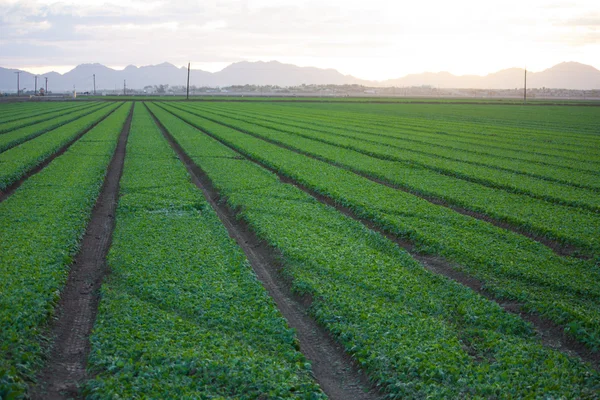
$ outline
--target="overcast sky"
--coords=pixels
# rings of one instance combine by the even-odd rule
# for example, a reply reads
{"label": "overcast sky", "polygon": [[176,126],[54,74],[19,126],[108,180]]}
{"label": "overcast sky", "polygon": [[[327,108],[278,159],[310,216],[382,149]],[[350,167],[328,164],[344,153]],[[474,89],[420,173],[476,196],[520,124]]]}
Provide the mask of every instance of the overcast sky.
{"label": "overcast sky", "polygon": [[484,74],[505,68],[526,66],[533,71],[539,71],[563,61],[576,61],[600,68],[600,1],[507,0],[495,1],[309,0],[173,0],[169,1],[155,0],[62,0],[0,0],[0,66],[25,69],[38,74],[52,70],[63,73],[78,64],[98,62],[118,69],[130,64],[138,66],[168,62],[181,66],[191,62],[192,68],[216,71],[235,61],[276,60],[293,64],[337,69],[343,73],[367,79],[397,78],[410,73],[447,71],[457,74]]}

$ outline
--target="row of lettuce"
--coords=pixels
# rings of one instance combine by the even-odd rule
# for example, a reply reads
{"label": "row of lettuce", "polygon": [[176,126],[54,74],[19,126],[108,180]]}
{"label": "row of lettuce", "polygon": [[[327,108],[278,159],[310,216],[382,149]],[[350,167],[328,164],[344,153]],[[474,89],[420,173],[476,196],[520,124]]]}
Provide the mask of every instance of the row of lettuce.
{"label": "row of lettuce", "polygon": [[122,179],[113,241],[108,258],[111,274],[103,286],[98,317],[91,340],[92,346],[89,367],[95,378],[85,384],[84,394],[90,399],[123,398],[325,398],[311,376],[309,365],[298,350],[293,330],[289,329],[270,298],[253,273],[242,251],[230,237],[214,211],[197,188],[192,184],[184,166],[177,158],[144,107],[140,105],[135,108]]}
{"label": "row of lettuce", "polygon": [[[249,114],[242,112],[240,116],[266,127],[272,127],[314,140],[342,147],[377,158],[416,166],[487,186],[546,200],[560,204],[569,204],[574,206],[585,207],[595,211],[600,210],[600,201],[597,196],[600,186],[598,171],[575,171],[571,168],[537,165],[522,161],[512,168],[508,168],[511,164],[506,159],[466,153],[453,149],[441,149],[428,144],[414,143],[414,138],[396,138],[384,139],[380,137],[374,138],[371,133],[356,132],[356,125],[352,122],[336,123],[337,126],[321,126],[322,122],[298,120],[288,121],[278,114],[275,118],[268,116],[268,108]],[[273,122],[264,121],[266,114]],[[402,127],[398,128],[392,132],[403,131]],[[236,107],[235,114],[241,113]],[[232,113],[220,111],[225,115]]]}
{"label": "row of lettuce", "polygon": [[[423,127],[434,126],[440,128],[448,127],[451,134],[468,135],[481,138],[487,138],[496,143],[517,143],[528,144],[535,143],[535,146],[525,146],[531,150],[537,146],[564,151],[563,144],[572,149],[579,145],[575,139],[591,140],[597,132],[597,107],[579,107],[575,108],[555,106],[549,107],[519,107],[464,105],[429,105],[423,104],[394,106],[390,105],[377,105],[359,104],[355,105],[302,103],[294,104],[277,104],[290,110],[299,110],[306,114],[319,113],[371,121],[384,125],[392,122],[402,126],[406,124]],[[554,140],[548,141],[551,136]]]}
{"label": "row of lettuce", "polygon": [[506,191],[502,189],[490,187],[436,172],[419,166],[388,160],[384,160],[340,146],[326,143],[316,137],[308,138],[303,132],[308,131],[297,128],[298,132],[281,127],[276,123],[266,123],[258,118],[236,117],[236,112],[225,113],[212,111],[212,107],[203,105],[185,106],[173,105],[179,109],[188,111],[240,130],[257,135],[355,172],[416,193],[442,200],[452,205],[483,213],[495,219],[513,224],[536,235],[553,239],[566,244],[576,246],[584,255],[600,254],[600,237],[597,230],[600,225],[600,214],[591,210],[565,206],[544,200]]}
{"label": "row of lettuce", "polygon": [[[592,368],[560,353],[542,346],[529,324],[461,285],[426,270],[408,254],[386,238],[367,229],[360,223],[319,202],[295,186],[283,183],[276,175],[246,159],[241,159],[239,153],[186,123],[178,115],[233,146],[245,147],[246,140],[220,125],[162,104],[149,106],[151,110],[194,161],[207,175],[220,193],[258,235],[282,256],[285,274],[291,278],[294,290],[313,299],[310,312],[346,349],[379,387],[392,398],[529,397],[584,397],[594,394],[600,377]],[[296,168],[327,180],[331,191],[345,194],[347,181],[340,173],[311,164],[305,157]],[[267,157],[282,152],[280,148],[263,148],[259,151]],[[393,210],[411,213],[408,207],[396,204]],[[373,192],[355,184],[350,190]],[[434,220],[441,217],[434,214],[427,218]]]}
{"label": "row of lettuce", "polygon": [[33,139],[27,141],[4,152],[0,153],[0,165],[2,165],[0,172],[0,192],[17,181],[30,170],[38,165],[51,156],[66,145],[74,140],[86,130],[92,127],[101,121],[118,108],[123,103],[110,103],[108,104],[102,104],[93,109],[88,113],[84,112],[71,122],[63,121],[63,125],[55,127],[44,134]]}
{"label": "row of lettuce", "polygon": [[51,109],[47,109],[47,107],[40,107],[40,112],[38,113],[33,112],[31,115],[23,116],[11,121],[3,122],[0,121],[0,135],[22,127],[50,120],[72,112],[90,107],[99,103],[89,102],[87,103],[65,103],[61,104],[61,107],[54,107]]}
{"label": "row of lettuce", "polygon": [[[75,254],[103,182],[106,170],[117,144],[117,140],[132,105],[119,103],[110,107],[117,110],[91,130],[39,173],[31,177],[16,191],[0,204],[0,290],[0,398],[19,398],[23,396],[43,362],[46,327],[65,283],[72,258]],[[67,135],[73,135],[77,132],[66,126]],[[99,118],[108,111],[102,110],[93,118]],[[77,129],[83,129],[84,125],[77,125]]]}
{"label": "row of lettuce", "polygon": [[15,129],[0,135],[0,153],[52,130],[65,124],[74,121],[99,109],[110,106],[108,104],[95,104],[91,106],[86,105],[75,110],[70,110],[67,112],[61,111],[61,115],[54,115],[46,120],[31,124],[25,124]]}
{"label": "row of lettuce", "polygon": [[[583,261],[557,257],[541,245],[390,188],[385,188],[350,172],[293,152],[173,106],[149,104],[150,108],[235,210],[282,258],[285,273],[292,281],[294,290],[313,299],[309,312],[338,340],[389,398],[456,397],[592,397],[600,384],[600,376],[588,365],[542,346],[530,325],[461,285],[431,273],[393,243],[289,184],[282,183],[277,176],[240,155],[246,155],[349,207],[393,233],[415,242],[421,251],[453,258],[468,272],[484,280],[497,295],[522,300],[529,308],[543,313],[551,295],[575,337],[593,347],[598,344],[593,325],[599,318],[589,310],[598,297],[595,272]],[[90,371],[94,378],[83,385],[83,395],[95,399],[114,398],[325,397],[310,374],[310,367],[297,348],[296,339],[251,270],[248,262],[171,150],[143,105],[136,105],[128,145],[109,263],[112,273],[103,286],[99,312],[91,340]],[[58,298],[89,216],[130,106],[113,105],[116,109],[38,174],[33,176],[0,205],[3,217],[0,242],[2,277],[0,286],[0,344],[0,397],[23,397],[43,362],[45,325]],[[585,316],[577,320],[571,308],[576,306]],[[548,268],[545,274],[525,261]]]}
{"label": "row of lettuce", "polygon": [[572,336],[596,351],[600,349],[600,311],[597,307],[600,291],[596,283],[600,278],[600,272],[592,261],[559,256],[543,245],[520,235],[433,204],[402,191],[383,186],[345,170],[280,147],[251,135],[163,103],[157,112],[163,117],[167,110],[182,119],[179,130],[185,121],[221,140],[246,155],[351,209],[361,217],[371,220],[384,230],[414,243],[419,252],[438,255],[458,265],[466,272],[483,281],[487,289],[499,297],[522,302],[527,310],[535,311],[566,327]]}
{"label": "row of lettuce", "polygon": [[64,102],[49,102],[45,103],[21,103],[3,104],[0,110],[0,128],[5,124],[21,120],[32,117],[39,117],[45,114],[49,114],[61,110],[65,110],[72,107],[78,107],[80,103]]}

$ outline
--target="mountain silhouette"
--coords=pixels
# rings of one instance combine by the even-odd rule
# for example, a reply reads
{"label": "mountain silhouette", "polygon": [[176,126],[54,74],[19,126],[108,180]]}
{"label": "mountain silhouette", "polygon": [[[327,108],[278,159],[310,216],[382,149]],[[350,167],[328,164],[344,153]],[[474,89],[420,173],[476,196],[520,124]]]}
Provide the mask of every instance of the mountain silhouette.
{"label": "mountain silhouette", "polygon": [[[511,89],[523,87],[524,70],[520,68],[505,69],[485,76],[469,75],[457,76],[447,72],[412,74],[400,78],[381,81],[370,81],[343,74],[334,69],[324,69],[313,67],[301,67],[276,61],[262,62],[250,62],[244,61],[231,64],[222,70],[214,73],[192,68],[190,75],[190,85],[212,87],[238,85],[263,85],[294,86],[305,84],[356,84],[368,86],[394,86],[398,87],[427,85],[442,88]],[[122,70],[116,70],[97,63],[79,65],[72,70],[64,74],[53,72],[41,75],[38,79],[38,89],[44,85],[44,77],[48,77],[48,90],[56,92],[71,91],[75,88],[78,92],[93,91],[93,76],[95,75],[97,90],[122,90],[125,81],[127,88],[142,89],[147,86],[162,85],[179,86],[187,84],[187,67],[178,67],[166,62],[162,64],[138,67],[131,64]],[[527,84],[529,88],[600,89],[600,71],[591,66],[573,62],[563,62],[541,72],[527,72]],[[16,69],[0,68],[0,91],[16,92]],[[23,70],[20,76],[20,88],[34,89],[34,75]]]}

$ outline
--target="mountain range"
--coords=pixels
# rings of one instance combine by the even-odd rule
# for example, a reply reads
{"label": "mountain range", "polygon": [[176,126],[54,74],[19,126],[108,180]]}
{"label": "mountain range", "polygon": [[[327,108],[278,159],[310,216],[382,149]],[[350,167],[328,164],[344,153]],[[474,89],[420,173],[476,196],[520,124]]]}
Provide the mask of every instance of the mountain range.
{"label": "mountain range", "polygon": [[[370,81],[343,74],[333,69],[324,69],[312,67],[300,67],[275,61],[265,62],[248,62],[244,61],[231,64],[222,70],[214,73],[192,68],[190,75],[190,85],[214,87],[251,84],[260,85],[297,86],[303,84],[333,85],[356,84],[373,87],[399,87],[427,85],[442,88],[505,89],[523,88],[523,68],[510,68],[483,76],[471,75],[456,76],[448,72],[412,74],[400,78],[381,81]],[[97,90],[122,90],[124,81],[128,88],[135,89],[164,84],[181,86],[186,84],[187,69],[183,67],[179,68],[169,63],[138,67],[131,65],[121,70],[116,70],[97,63],[79,65],[72,70],[64,74],[53,72],[44,74],[38,78],[38,89],[45,84],[44,77],[48,77],[48,89],[55,92],[76,90],[80,92],[93,90],[93,77],[95,74]],[[600,71],[594,67],[574,62],[563,62],[543,71],[527,73],[527,88],[553,88],[587,90],[592,89],[600,89]],[[0,67],[0,91],[15,92],[17,83],[15,72],[19,70]],[[20,88],[30,90],[34,88],[34,74],[21,70],[20,79]]]}

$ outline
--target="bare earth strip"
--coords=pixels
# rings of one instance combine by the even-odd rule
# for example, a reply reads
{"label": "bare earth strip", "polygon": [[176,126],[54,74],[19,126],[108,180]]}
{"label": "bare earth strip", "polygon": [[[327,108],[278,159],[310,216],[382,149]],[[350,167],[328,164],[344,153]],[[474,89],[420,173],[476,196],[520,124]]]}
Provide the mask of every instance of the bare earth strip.
{"label": "bare earth strip", "polygon": [[78,253],[71,267],[68,279],[57,308],[57,319],[52,328],[52,336],[55,340],[50,357],[45,368],[38,377],[38,383],[32,392],[32,399],[63,399],[76,398],[78,394],[78,385],[86,376],[86,363],[90,348],[89,337],[95,321],[99,299],[99,290],[107,270],[106,256],[110,247],[114,225],[114,217],[119,191],[119,183],[123,168],[127,140],[131,124],[133,109],[133,105],[120,134],[117,147],[109,165],[102,189],[95,205]]}
{"label": "bare earth strip", "polygon": [[294,295],[291,290],[291,286],[280,274],[280,263],[277,256],[265,243],[258,239],[252,230],[242,221],[237,219],[234,211],[229,208],[212,185],[209,179],[176,142],[152,113],[153,118],[170,144],[187,168],[193,182],[203,193],[232,237],[243,250],[258,277],[291,327],[295,329],[298,337],[301,351],[311,363],[315,379],[330,399],[374,399],[382,397],[369,382],[365,374],[358,370],[351,358],[333,338],[306,313],[311,300]]}
{"label": "bare earth strip", "polygon": [[536,314],[524,312],[521,304],[514,302],[508,302],[497,298],[485,290],[483,282],[456,269],[453,264],[440,257],[418,254],[413,244],[388,233],[372,222],[358,216],[349,208],[339,205],[332,199],[316,192],[285,176],[257,160],[245,156],[236,149],[212,134],[195,127],[197,129],[247,159],[277,175],[281,181],[291,184],[323,203],[335,208],[340,212],[362,223],[370,229],[383,235],[407,251],[427,269],[437,274],[443,275],[470,288],[488,299],[497,303],[507,312],[515,314],[532,323],[543,344],[573,357],[578,357],[591,364],[596,370],[600,369],[600,352],[593,352],[589,348],[566,335],[564,328],[555,323]]}

